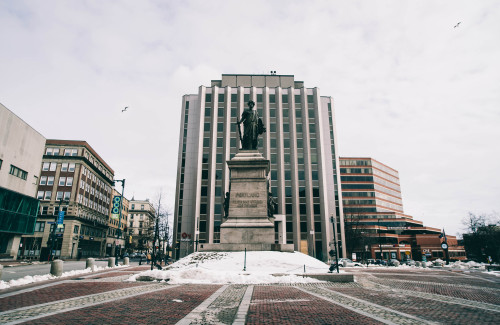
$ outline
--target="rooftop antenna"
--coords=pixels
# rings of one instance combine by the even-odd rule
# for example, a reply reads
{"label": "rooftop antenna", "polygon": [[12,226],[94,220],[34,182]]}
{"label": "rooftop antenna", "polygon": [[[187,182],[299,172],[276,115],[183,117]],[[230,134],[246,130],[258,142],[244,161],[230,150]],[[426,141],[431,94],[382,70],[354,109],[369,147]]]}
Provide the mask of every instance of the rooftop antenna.
{"label": "rooftop antenna", "polygon": [[272,75],[276,75],[276,71],[270,71],[271,76]]}

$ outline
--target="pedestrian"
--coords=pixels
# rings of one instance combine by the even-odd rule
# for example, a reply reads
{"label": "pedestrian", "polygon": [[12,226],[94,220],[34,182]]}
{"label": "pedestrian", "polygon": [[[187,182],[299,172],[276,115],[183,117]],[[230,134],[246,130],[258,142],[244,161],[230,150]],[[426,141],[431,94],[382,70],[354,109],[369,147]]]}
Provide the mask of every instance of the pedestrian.
{"label": "pedestrian", "polygon": [[151,259],[151,255],[148,251],[147,258],[147,264],[150,264]]}

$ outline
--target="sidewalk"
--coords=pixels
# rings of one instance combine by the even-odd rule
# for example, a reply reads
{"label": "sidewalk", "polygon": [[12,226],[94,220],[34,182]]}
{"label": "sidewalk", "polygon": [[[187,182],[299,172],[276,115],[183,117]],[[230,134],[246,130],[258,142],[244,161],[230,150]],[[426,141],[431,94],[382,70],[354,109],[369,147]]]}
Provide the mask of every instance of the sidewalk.
{"label": "sidewalk", "polygon": [[289,284],[285,285],[233,284],[194,284],[172,285],[167,282],[126,282],[131,275],[150,269],[150,265],[115,268],[62,280],[50,281],[28,287],[16,287],[8,292],[0,291],[0,324],[82,324],[86,323],[101,324],[270,324],[421,324],[437,323],[458,324],[487,324],[500,323],[500,281],[492,277],[486,279],[470,275],[437,270],[415,270],[395,271],[388,269],[353,269],[357,282],[349,283]]}

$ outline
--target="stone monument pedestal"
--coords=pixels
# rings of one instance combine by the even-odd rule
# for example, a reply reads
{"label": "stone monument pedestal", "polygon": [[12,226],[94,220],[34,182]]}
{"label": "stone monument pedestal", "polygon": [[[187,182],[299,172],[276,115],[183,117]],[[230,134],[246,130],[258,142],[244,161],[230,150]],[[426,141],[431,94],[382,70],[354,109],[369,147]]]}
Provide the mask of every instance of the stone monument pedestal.
{"label": "stone monument pedestal", "polygon": [[274,219],[268,217],[268,196],[267,177],[269,170],[270,162],[263,157],[257,150],[240,150],[238,154],[231,160],[227,162],[230,172],[231,184],[228,217],[220,226],[220,244],[200,244],[200,251],[240,251],[244,249],[262,251],[293,251],[293,245],[275,244],[275,236]]}

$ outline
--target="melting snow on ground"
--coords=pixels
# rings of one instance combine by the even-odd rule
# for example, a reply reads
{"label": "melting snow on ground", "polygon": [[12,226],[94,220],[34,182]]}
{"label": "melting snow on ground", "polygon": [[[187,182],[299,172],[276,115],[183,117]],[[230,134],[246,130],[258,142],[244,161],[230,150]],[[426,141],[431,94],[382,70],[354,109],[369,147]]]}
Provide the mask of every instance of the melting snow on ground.
{"label": "melting snow on ground", "polygon": [[[16,286],[24,285],[32,283],[37,282],[45,281],[54,279],[68,277],[76,275],[88,273],[110,269],[110,267],[104,267],[94,266],[93,270],[89,268],[82,270],[76,270],[65,272],[59,277],[54,276],[50,274],[30,276],[26,276],[22,278],[18,279],[14,279],[9,281],[0,281],[0,289],[4,289]],[[119,267],[125,267],[120,265]]]}
{"label": "melting snow on ground", "polygon": [[322,282],[316,279],[300,276],[303,274],[324,273],[328,271],[329,266],[323,262],[304,254],[297,252],[290,253],[280,252],[260,252],[252,251],[246,253],[246,266],[245,264],[245,252],[202,252],[194,253],[181,259],[164,270],[147,271],[133,276],[128,280],[134,281],[139,277],[150,277],[154,279],[167,281],[172,284],[195,283],[199,284],[224,283],[260,284],[265,283],[303,283]]}

